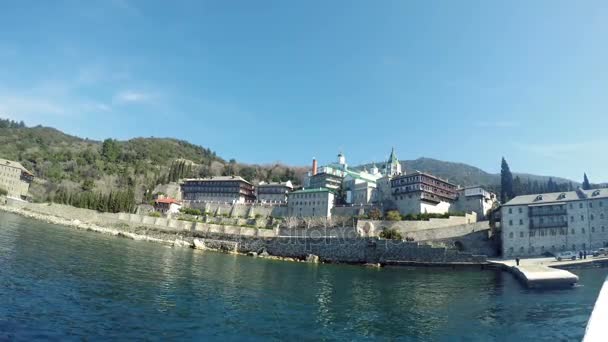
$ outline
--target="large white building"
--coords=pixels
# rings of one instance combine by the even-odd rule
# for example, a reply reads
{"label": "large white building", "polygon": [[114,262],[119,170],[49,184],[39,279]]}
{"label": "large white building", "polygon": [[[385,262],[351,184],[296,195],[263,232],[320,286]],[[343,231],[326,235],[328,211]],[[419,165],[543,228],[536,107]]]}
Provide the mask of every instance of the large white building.
{"label": "large white building", "polygon": [[457,186],[445,180],[427,173],[417,171],[410,174],[404,174],[394,177],[390,180],[393,200],[397,208],[402,215],[428,213],[444,214],[449,212],[453,203],[456,199],[457,195]]}
{"label": "large white building", "polygon": [[14,161],[10,161],[5,159],[0,159],[0,189],[7,191],[7,196],[22,199],[26,199],[28,196],[29,187],[34,178],[33,174],[19,163]]}
{"label": "large white building", "polygon": [[180,185],[183,200],[187,203],[194,202],[215,202],[244,203],[255,201],[255,193],[253,184],[238,176],[217,176],[219,177],[185,179]]}
{"label": "large white building", "polygon": [[335,196],[333,192],[326,188],[313,188],[311,189],[298,190],[288,194],[288,216],[301,217],[331,217],[331,210],[334,206]]}
{"label": "large white building", "polygon": [[576,190],[578,191],[518,196],[508,202],[501,207],[501,223],[502,253],[503,257],[510,258],[524,256],[540,256],[547,252],[554,253],[562,251],[576,251],[589,250],[608,246],[608,189],[586,190]]}

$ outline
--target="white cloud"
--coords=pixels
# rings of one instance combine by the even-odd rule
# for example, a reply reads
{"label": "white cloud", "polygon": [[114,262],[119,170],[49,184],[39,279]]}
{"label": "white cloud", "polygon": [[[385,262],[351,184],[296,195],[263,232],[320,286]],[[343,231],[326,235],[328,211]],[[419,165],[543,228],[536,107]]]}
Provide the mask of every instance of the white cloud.
{"label": "white cloud", "polygon": [[151,94],[137,91],[128,90],[117,93],[114,97],[114,102],[123,104],[130,103],[142,103],[150,101],[153,97]]}

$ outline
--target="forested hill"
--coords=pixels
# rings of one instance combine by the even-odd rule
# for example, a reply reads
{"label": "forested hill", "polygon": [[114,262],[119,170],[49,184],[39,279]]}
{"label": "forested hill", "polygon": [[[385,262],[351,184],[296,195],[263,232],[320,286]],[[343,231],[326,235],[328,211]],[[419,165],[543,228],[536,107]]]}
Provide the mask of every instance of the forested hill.
{"label": "forested hill", "polygon": [[88,192],[105,193],[127,189],[131,189],[139,200],[158,184],[162,184],[185,177],[205,177],[215,175],[240,175],[251,181],[277,181],[291,179],[298,183],[304,173],[304,168],[290,168],[280,164],[268,165],[251,165],[239,164],[235,160],[225,161],[209,149],[180,140],[169,138],[136,138],[125,141],[107,139],[102,142],[71,136],[53,128],[40,126],[28,127],[23,123],[0,119],[0,158],[18,161],[35,174],[36,182],[31,189],[32,194],[36,200],[49,200],[56,194]]}

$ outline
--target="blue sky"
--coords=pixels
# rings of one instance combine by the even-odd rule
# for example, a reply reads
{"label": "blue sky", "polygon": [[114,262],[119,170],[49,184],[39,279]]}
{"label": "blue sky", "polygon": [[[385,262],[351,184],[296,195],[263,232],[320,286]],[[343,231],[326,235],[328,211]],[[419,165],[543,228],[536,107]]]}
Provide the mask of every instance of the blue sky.
{"label": "blue sky", "polygon": [[280,161],[295,165],[308,165],[312,157],[329,163],[341,149],[352,165],[386,158],[394,145],[401,160],[423,156],[472,164],[490,172],[499,172],[501,155],[506,157],[514,171],[560,176],[580,180],[586,171],[592,182],[608,181],[608,135],[608,1],[178,1],[68,1],[14,1],[0,6],[0,116],[51,126],[76,135],[97,139],[109,137],[124,139],[139,136],[171,136],[209,147],[225,158],[254,163]]}

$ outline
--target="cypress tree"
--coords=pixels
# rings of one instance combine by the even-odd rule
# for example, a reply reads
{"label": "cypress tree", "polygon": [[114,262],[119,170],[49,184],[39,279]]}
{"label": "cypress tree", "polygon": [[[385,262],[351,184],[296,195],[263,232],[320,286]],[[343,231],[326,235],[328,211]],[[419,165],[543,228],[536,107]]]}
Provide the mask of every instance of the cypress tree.
{"label": "cypress tree", "polygon": [[587,190],[591,189],[591,185],[585,172],[584,174],[584,179],[582,184],[582,188],[583,190]]}
{"label": "cypress tree", "polygon": [[507,202],[514,197],[513,184],[513,177],[509,167],[504,157],[503,156],[501,164],[501,200],[503,204]]}

